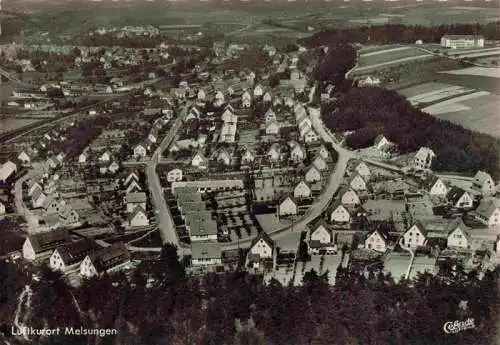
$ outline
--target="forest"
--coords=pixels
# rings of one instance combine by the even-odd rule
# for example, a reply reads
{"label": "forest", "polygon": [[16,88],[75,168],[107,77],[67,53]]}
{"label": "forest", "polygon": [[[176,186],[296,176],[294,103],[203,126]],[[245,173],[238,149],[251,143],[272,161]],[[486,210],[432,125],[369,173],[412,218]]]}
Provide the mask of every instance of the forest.
{"label": "forest", "polygon": [[[32,310],[25,324],[34,327],[55,327],[116,328],[119,335],[104,338],[84,337],[47,337],[32,340],[41,345],[77,344],[220,345],[396,345],[404,344],[419,345],[485,345],[491,343],[498,317],[497,272],[488,271],[481,281],[475,272],[465,273],[459,265],[451,274],[453,279],[423,274],[413,282],[405,281],[396,284],[391,277],[372,271],[367,276],[341,269],[337,271],[337,284],[333,287],[328,285],[327,274],[319,275],[312,271],[306,274],[302,286],[282,285],[274,280],[266,285],[259,276],[252,276],[244,272],[210,273],[203,276],[189,276],[177,258],[177,248],[167,245],[161,255],[161,260],[143,264],[127,278],[123,273],[88,280],[78,288],[69,287],[58,273],[45,269],[39,282],[30,282],[33,291]],[[0,266],[0,308],[11,310],[26,278],[16,272],[13,264],[2,262]],[[474,317],[476,328],[451,335],[443,333],[443,324],[448,321],[463,320]],[[147,284],[147,277],[154,278],[154,284]]]}
{"label": "forest", "polygon": [[353,88],[341,96],[333,107],[325,108],[322,115],[326,126],[333,132],[356,131],[346,137],[346,144],[350,147],[355,149],[371,146],[376,136],[381,133],[397,145],[399,152],[404,153],[415,151],[422,147],[430,147],[438,156],[433,169],[439,171],[464,172],[473,174],[479,170],[484,170],[498,178],[500,174],[499,167],[500,141],[488,135],[472,131],[455,124],[435,118],[413,107],[406,99],[395,92],[375,87],[368,88]]}
{"label": "forest", "polygon": [[487,40],[500,40],[500,20],[483,25],[479,24],[459,24],[435,26],[431,27],[423,26],[408,26],[400,24],[392,24],[373,26],[367,26],[339,29],[333,29],[323,30],[311,36],[301,40],[301,44],[309,47],[313,47],[343,43],[383,44],[394,44],[401,43],[412,44],[419,40],[427,43],[431,42],[438,43],[443,35],[450,34],[458,34],[463,35],[467,34],[482,35]]}

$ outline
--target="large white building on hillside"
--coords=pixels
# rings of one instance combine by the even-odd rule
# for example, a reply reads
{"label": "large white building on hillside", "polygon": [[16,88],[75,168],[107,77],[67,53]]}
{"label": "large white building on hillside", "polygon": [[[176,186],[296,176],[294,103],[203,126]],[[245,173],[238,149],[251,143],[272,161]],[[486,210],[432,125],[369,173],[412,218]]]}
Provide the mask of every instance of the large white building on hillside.
{"label": "large white building on hillside", "polygon": [[457,49],[466,48],[480,48],[484,47],[484,39],[482,36],[472,35],[446,35],[441,38],[441,46],[447,48]]}

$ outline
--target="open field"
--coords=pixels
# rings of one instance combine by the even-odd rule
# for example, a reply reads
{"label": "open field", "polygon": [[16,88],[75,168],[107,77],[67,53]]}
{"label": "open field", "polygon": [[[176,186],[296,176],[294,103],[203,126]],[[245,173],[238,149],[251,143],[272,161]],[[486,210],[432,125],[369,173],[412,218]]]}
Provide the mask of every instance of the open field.
{"label": "open field", "polygon": [[496,78],[500,78],[500,68],[496,68],[474,67],[469,67],[471,68],[466,68],[458,70],[454,70],[445,72],[442,73],[444,73],[456,75],[465,75],[482,76]]}
{"label": "open field", "polygon": [[492,94],[476,93],[474,97],[460,100],[456,99],[436,104],[427,109],[423,109],[439,119],[447,120],[451,122],[459,124],[466,128],[486,133],[496,137],[500,139],[500,114],[498,110],[500,102],[500,96]]}
{"label": "open field", "polygon": [[426,55],[430,55],[421,50],[410,46],[400,47],[390,48],[386,50],[378,51],[369,53],[361,54],[359,60],[359,65],[362,67],[376,65],[386,63],[403,59],[416,57]]}
{"label": "open field", "polygon": [[449,98],[454,96],[458,96],[472,91],[474,90],[459,86],[449,86],[434,91],[426,92],[420,94],[412,97],[408,97],[408,99],[413,105],[424,104],[432,103],[442,99]]}

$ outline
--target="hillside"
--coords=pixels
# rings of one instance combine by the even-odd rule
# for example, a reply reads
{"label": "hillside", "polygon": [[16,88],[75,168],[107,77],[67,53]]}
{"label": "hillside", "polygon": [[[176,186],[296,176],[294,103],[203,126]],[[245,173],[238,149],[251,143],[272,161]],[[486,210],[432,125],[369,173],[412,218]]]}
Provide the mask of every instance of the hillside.
{"label": "hillside", "polygon": [[478,170],[486,170],[496,177],[500,177],[499,165],[500,141],[488,135],[471,131],[450,122],[437,119],[413,107],[406,99],[395,92],[379,88],[353,88],[341,96],[335,106],[325,109],[322,115],[326,126],[333,132],[340,132],[350,130],[356,131],[345,139],[348,146],[355,149],[371,146],[376,136],[381,133],[398,145],[399,150],[403,153],[414,151],[423,146],[432,148],[437,155],[437,161],[434,168],[439,171],[448,171],[474,173]]}

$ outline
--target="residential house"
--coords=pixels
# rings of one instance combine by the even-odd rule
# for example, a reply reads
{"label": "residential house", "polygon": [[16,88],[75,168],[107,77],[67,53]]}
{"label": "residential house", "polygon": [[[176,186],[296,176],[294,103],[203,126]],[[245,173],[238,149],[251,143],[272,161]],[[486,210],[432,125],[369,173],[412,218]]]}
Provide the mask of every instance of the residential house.
{"label": "residential house", "polygon": [[30,164],[31,158],[30,160],[30,156],[25,152],[27,151],[21,151],[18,156],[17,159],[23,164]]}
{"label": "residential house", "polygon": [[243,153],[242,156],[241,160],[242,164],[247,165],[253,163],[255,159],[255,156],[251,149],[246,148]]}
{"label": "residential house", "polygon": [[436,157],[436,155],[432,149],[425,147],[421,147],[417,152],[414,157],[413,162],[414,167],[417,169],[421,170],[426,169],[430,169],[434,160]]}
{"label": "residential house", "polygon": [[446,196],[446,195],[448,191],[447,187],[444,183],[438,176],[432,175],[425,180],[423,184],[423,188],[432,196]]}
{"label": "residential house", "polygon": [[158,139],[158,137],[159,133],[157,128],[153,127],[148,135],[147,139],[152,143],[157,143]]}
{"label": "residential house", "polygon": [[182,181],[183,175],[182,169],[176,168],[171,170],[167,173],[167,181],[169,182]]}
{"label": "residential house", "polygon": [[384,232],[380,230],[375,230],[367,235],[364,245],[365,245],[365,248],[373,250],[379,252],[383,253],[387,250],[388,240],[388,235]]}
{"label": "residential house", "polygon": [[222,264],[222,252],[219,243],[215,242],[193,242],[191,245],[191,264],[193,267],[214,266]]}
{"label": "residential house", "polygon": [[287,196],[279,203],[278,210],[278,216],[280,217],[293,215],[297,215],[298,211],[297,203],[295,201],[292,197],[288,196]]}
{"label": "residential house", "polygon": [[257,84],[254,89],[253,92],[253,96],[255,97],[259,97],[263,96],[264,91],[263,87],[259,84]]}
{"label": "residential house", "polygon": [[269,108],[264,115],[266,125],[267,124],[273,121],[277,121],[277,119],[276,114],[272,108]]}
{"label": "residential house", "polygon": [[34,234],[27,237],[23,245],[23,257],[27,260],[35,260],[43,258],[49,256],[55,248],[56,248],[69,240],[68,230],[61,229],[48,232],[43,232]]}
{"label": "residential house", "polygon": [[149,220],[146,213],[144,207],[143,209],[142,205],[137,205],[137,207],[136,205],[130,214],[129,212],[128,219],[128,226],[133,227],[141,227],[148,226],[149,224]]}
{"label": "residential house", "polygon": [[308,198],[310,198],[312,194],[311,188],[308,186],[306,182],[302,181],[297,184],[298,185],[294,188],[294,192],[293,194],[295,199]]}
{"label": "residential house", "polygon": [[73,209],[70,205],[66,204],[63,204],[58,214],[61,221],[64,225],[76,225],[78,224],[80,220],[80,216],[77,211]]}
{"label": "residential house", "polygon": [[477,191],[481,193],[482,195],[487,196],[494,195],[496,192],[495,188],[495,184],[490,174],[487,173],[483,171],[478,171],[474,177],[474,179],[472,183],[472,189]]}
{"label": "residential house", "polygon": [[133,192],[135,193],[130,193],[126,194],[125,198],[126,206],[127,213],[133,213],[137,206],[139,206],[146,210],[146,199],[147,201],[146,193],[142,192]]}
{"label": "residential house", "polygon": [[33,179],[33,181],[32,179],[28,185],[28,196],[32,197],[33,193],[37,188],[43,191],[43,187],[37,181]]}
{"label": "residential house", "polygon": [[358,205],[361,203],[360,199],[358,195],[354,190],[349,188],[349,189],[340,192],[339,194],[341,197],[341,203],[344,205],[349,206],[353,206]]}
{"label": "residential house", "polygon": [[221,147],[220,149],[215,152],[215,155],[217,163],[227,166],[231,165],[232,159],[232,157],[230,153],[226,149]]}
{"label": "residential house", "polygon": [[392,146],[392,142],[389,141],[384,135],[380,134],[375,138],[373,146],[378,150],[381,151],[385,151]]}
{"label": "residential house", "polygon": [[86,256],[80,265],[80,275],[89,278],[100,275],[104,273],[111,273],[121,268],[130,262],[130,254],[123,243],[116,243],[106,247],[102,248]]}
{"label": "residential house", "polygon": [[470,249],[472,241],[470,235],[466,226],[460,218],[457,218],[450,223],[447,228],[447,248],[455,248]]}
{"label": "residential house", "polygon": [[367,186],[365,181],[363,179],[359,174],[355,174],[354,176],[350,178],[349,182],[349,186],[354,190],[357,192],[362,192],[367,190]]}
{"label": "residential house", "polygon": [[191,165],[199,168],[200,169],[206,169],[208,165],[208,160],[203,154],[201,151],[198,151],[194,156],[191,161]]}
{"label": "residential house", "polygon": [[6,213],[6,209],[4,204],[0,201],[0,215],[4,215]]}
{"label": "residential house", "polygon": [[277,162],[283,160],[285,156],[285,155],[279,143],[273,143],[268,150],[266,155],[269,160],[273,162]]}
{"label": "residential house", "polygon": [[333,223],[349,223],[351,218],[349,212],[346,208],[342,203],[341,201],[336,201],[331,209],[330,217],[330,221]]}
{"label": "residential house", "polygon": [[126,178],[124,184],[125,185],[127,186],[128,185],[133,181],[139,182],[139,178],[137,174],[135,172],[131,172]]}
{"label": "residential house", "polygon": [[195,119],[199,119],[201,114],[200,110],[197,107],[193,106],[188,112],[185,118],[186,123],[189,120]]}
{"label": "residential house", "polygon": [[304,147],[303,147],[298,143],[294,141],[290,141],[292,142],[289,142],[290,150],[290,158],[293,162],[298,163],[303,162],[306,157],[307,157],[307,153]]}
{"label": "residential house", "polygon": [[262,102],[270,103],[272,100],[272,96],[270,92],[268,90],[263,96],[262,100],[264,101]]}
{"label": "residential house", "polygon": [[195,222],[190,221],[189,230],[190,238],[192,243],[199,241],[217,241],[218,228],[217,224],[213,219],[208,219],[202,222],[195,221]]}
{"label": "residential house", "polygon": [[244,91],[241,97],[242,105],[241,103],[242,108],[250,108],[252,102],[252,98],[251,94],[247,91]]}
{"label": "residential house", "polygon": [[328,166],[324,159],[319,155],[317,155],[313,161],[312,164],[314,166],[320,171],[324,171],[328,169]]}
{"label": "residential house", "polygon": [[109,151],[105,151],[99,158],[99,161],[104,162],[109,162],[111,159],[111,153]]}
{"label": "residential house", "polygon": [[278,135],[279,133],[280,126],[278,122],[274,120],[269,122],[266,125],[266,135]]}
{"label": "residential house", "polygon": [[89,152],[86,150],[80,154],[78,158],[78,163],[82,164],[86,163],[89,157]]}
{"label": "residential house", "polygon": [[326,224],[323,219],[321,219],[311,226],[311,229],[309,233],[309,240],[308,244],[309,248],[309,252],[312,254],[320,254],[323,250],[327,254],[332,254],[336,252],[337,247],[335,242],[335,238]]}
{"label": "residential house", "polygon": [[481,222],[489,227],[492,227],[500,225],[500,209],[499,204],[497,199],[490,198],[482,199],[479,205],[475,211],[475,218]]}
{"label": "residential house", "polygon": [[454,186],[448,191],[448,192],[446,196],[448,200],[452,206],[458,209],[467,209],[472,208],[473,204],[473,200],[469,193],[466,191],[458,187]]}
{"label": "residential house", "polygon": [[252,241],[247,257],[247,262],[255,269],[259,268],[262,261],[272,261],[273,259],[275,244],[274,242],[266,232],[261,231]]}
{"label": "residential house", "polygon": [[33,191],[32,196],[31,194],[32,207],[35,208],[41,208],[44,204],[45,200],[47,197],[42,188],[36,187]]}
{"label": "residential house", "polygon": [[369,180],[371,176],[371,172],[369,168],[365,162],[360,160],[359,160],[356,165],[354,169],[354,170],[358,175],[362,177],[364,181],[368,181]]}
{"label": "residential house", "polygon": [[56,248],[50,257],[49,262],[49,266],[52,270],[56,271],[60,271],[64,273],[68,272],[74,268],[79,267],[79,265],[87,255],[89,255],[96,248],[93,242],[85,239],[75,242],[61,245]]}
{"label": "residential house", "polygon": [[147,150],[147,145],[143,143],[140,143],[136,145],[133,150],[133,154],[134,158],[139,158],[146,157],[148,149]]}
{"label": "residential house", "polygon": [[421,247],[425,245],[427,237],[427,232],[423,225],[417,220],[403,235],[402,241],[402,245],[408,248],[415,249],[418,247]]}
{"label": "residential house", "polygon": [[[330,158],[330,154],[328,150],[324,144],[321,144],[321,145],[318,151],[318,154],[325,162],[329,160]],[[360,173],[361,177],[362,176],[364,175]]]}
{"label": "residential house", "polygon": [[322,180],[322,178],[320,170],[313,165],[311,165],[306,169],[305,180],[306,182],[311,183],[318,182]]}
{"label": "residential house", "polygon": [[303,137],[304,142],[309,145],[319,142],[320,138],[318,134],[312,129],[312,128],[308,130]]}
{"label": "residential house", "polygon": [[17,165],[11,161],[9,160],[2,164],[0,168],[0,182],[6,182],[17,170]]}

